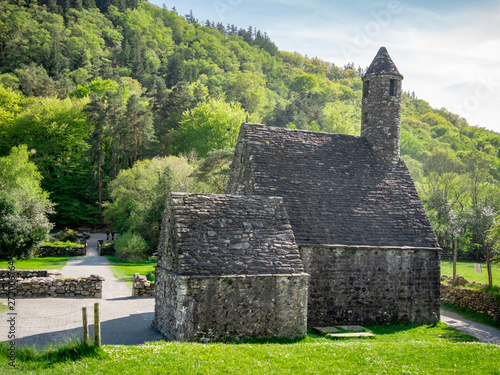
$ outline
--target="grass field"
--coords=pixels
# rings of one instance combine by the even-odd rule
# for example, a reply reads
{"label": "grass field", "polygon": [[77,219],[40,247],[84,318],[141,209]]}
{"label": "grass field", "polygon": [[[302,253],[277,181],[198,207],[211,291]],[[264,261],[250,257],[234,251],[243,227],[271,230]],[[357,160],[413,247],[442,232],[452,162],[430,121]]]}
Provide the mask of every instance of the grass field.
{"label": "grass field", "polygon": [[130,287],[132,286],[132,282],[134,273],[139,273],[145,276],[150,272],[154,272],[154,267],[156,264],[156,260],[134,261],[126,261],[118,260],[115,256],[107,255],[106,257],[110,263],[110,267],[115,277],[123,281]]}
{"label": "grass field", "polygon": [[[488,276],[487,272],[486,263],[478,263],[481,264],[482,273],[476,273],[474,266],[475,262],[457,261],[457,275],[463,276],[466,280],[471,281],[475,281],[484,284],[488,285]],[[445,261],[441,260],[441,275],[453,276],[453,261]],[[492,264],[492,271],[493,285],[500,287],[500,264],[496,263],[497,264]]]}
{"label": "grass field", "polygon": [[[16,269],[32,270],[39,269],[55,269],[59,270],[66,265],[67,261],[74,257],[46,257],[42,258],[24,259],[16,260],[14,265]],[[9,267],[8,260],[0,260],[0,269],[5,269]]]}
{"label": "grass field", "polygon": [[158,342],[136,346],[105,346],[99,351],[65,348],[49,352],[20,352],[14,370],[7,365],[6,348],[0,357],[0,373],[51,374],[278,374],[472,374],[495,374],[500,372],[500,346],[474,342],[472,338],[448,327],[439,322],[436,326],[416,326],[404,325],[367,327],[377,336],[371,339],[354,339],[337,341],[321,336],[310,334],[307,338],[294,342],[279,340],[250,343],[198,343]]}

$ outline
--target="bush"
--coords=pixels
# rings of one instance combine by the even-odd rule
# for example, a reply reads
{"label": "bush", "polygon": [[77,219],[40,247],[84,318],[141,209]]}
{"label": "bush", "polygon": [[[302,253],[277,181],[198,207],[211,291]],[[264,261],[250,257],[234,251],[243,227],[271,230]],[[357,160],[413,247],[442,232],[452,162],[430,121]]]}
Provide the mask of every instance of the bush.
{"label": "bush", "polygon": [[46,242],[42,243],[39,247],[49,247],[47,246],[54,247],[69,247],[82,248],[85,246],[81,244],[78,244],[75,242],[68,241],[64,242],[59,241],[57,242]]}
{"label": "bush", "polygon": [[143,260],[147,259],[147,252],[149,249],[148,243],[146,242],[140,234],[132,232],[127,232],[119,237],[115,242],[115,247],[116,255],[117,259],[122,260],[128,260],[132,261],[139,260]]}
{"label": "bush", "polygon": [[54,236],[57,240],[61,242],[65,242],[69,241],[72,242],[76,242],[78,238],[78,232],[74,230],[66,228],[64,230],[57,232]]}

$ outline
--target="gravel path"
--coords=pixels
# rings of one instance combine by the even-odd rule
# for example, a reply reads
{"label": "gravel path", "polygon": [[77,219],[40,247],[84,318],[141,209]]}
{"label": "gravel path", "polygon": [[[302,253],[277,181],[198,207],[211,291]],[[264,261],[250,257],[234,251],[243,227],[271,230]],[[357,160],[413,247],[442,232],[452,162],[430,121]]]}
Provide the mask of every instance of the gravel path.
{"label": "gravel path", "polygon": [[457,314],[452,312],[441,310],[441,321],[451,327],[459,330],[465,333],[475,337],[481,341],[487,343],[496,344],[500,344],[500,330],[495,328],[478,323],[468,320]]}
{"label": "gravel path", "polygon": [[[108,265],[107,259],[97,255],[97,240],[106,238],[106,234],[92,234],[88,241],[87,256],[72,258],[62,270],[63,277],[84,277],[93,274],[104,276],[102,299],[88,298],[17,298],[16,303],[16,315],[17,346],[32,345],[43,346],[75,337],[81,338],[82,332],[82,307],[87,307],[91,339],[93,339],[93,310],[95,301],[100,303],[100,310],[102,343],[108,345],[120,344],[127,345],[141,344],[145,342],[166,339],[150,325],[154,316],[154,298],[132,298],[130,288],[123,282],[114,277]],[[0,341],[5,341],[7,337],[7,327],[3,322],[0,326]],[[0,301],[6,303],[6,298],[1,298]],[[2,314],[2,321],[5,322],[5,314]]]}

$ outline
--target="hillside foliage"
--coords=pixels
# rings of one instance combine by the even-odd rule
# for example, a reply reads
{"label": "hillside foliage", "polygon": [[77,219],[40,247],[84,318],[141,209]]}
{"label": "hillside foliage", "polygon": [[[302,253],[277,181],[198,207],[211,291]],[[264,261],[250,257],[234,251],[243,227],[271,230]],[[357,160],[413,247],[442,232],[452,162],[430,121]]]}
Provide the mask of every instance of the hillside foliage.
{"label": "hillside foliage", "polygon": [[[150,218],[127,224],[125,219],[116,218],[117,213],[148,212],[152,207],[117,192],[120,179],[129,184],[132,177],[145,184],[148,178],[123,174],[129,169],[154,158],[167,158],[195,152],[202,158],[196,161],[213,175],[199,174],[206,181],[217,181],[216,175],[227,168],[227,156],[216,158],[213,150],[234,148],[240,123],[247,120],[275,126],[359,135],[361,95],[363,69],[350,64],[343,67],[318,59],[279,50],[266,33],[251,27],[246,29],[194,19],[193,14],[182,16],[164,6],[160,8],[142,0],[40,0],[34,2],[0,0],[0,156],[7,156],[12,148],[25,143],[32,152],[31,158],[43,177],[41,184],[56,205],[51,219],[59,225],[97,224],[106,218],[122,230],[141,230],[156,213]],[[409,167],[441,246],[448,250],[457,237],[463,257],[484,257],[486,238],[500,210],[499,182],[500,178],[500,135],[479,127],[471,126],[462,118],[444,109],[435,109],[414,94],[403,94],[401,142],[403,158]],[[164,165],[155,188],[176,185],[162,180],[171,175],[168,159],[150,164],[156,168]],[[151,234],[142,233],[153,244]]]}

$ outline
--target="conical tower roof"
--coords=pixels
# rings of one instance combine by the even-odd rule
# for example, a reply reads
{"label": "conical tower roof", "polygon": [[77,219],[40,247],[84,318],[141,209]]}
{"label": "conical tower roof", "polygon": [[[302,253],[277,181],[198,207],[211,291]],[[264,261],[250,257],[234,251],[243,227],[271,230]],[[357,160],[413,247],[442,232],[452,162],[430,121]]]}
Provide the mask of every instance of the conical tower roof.
{"label": "conical tower roof", "polygon": [[378,74],[392,74],[397,75],[403,78],[403,77],[399,72],[396,66],[389,55],[385,47],[381,47],[378,52],[365,74],[365,75]]}

